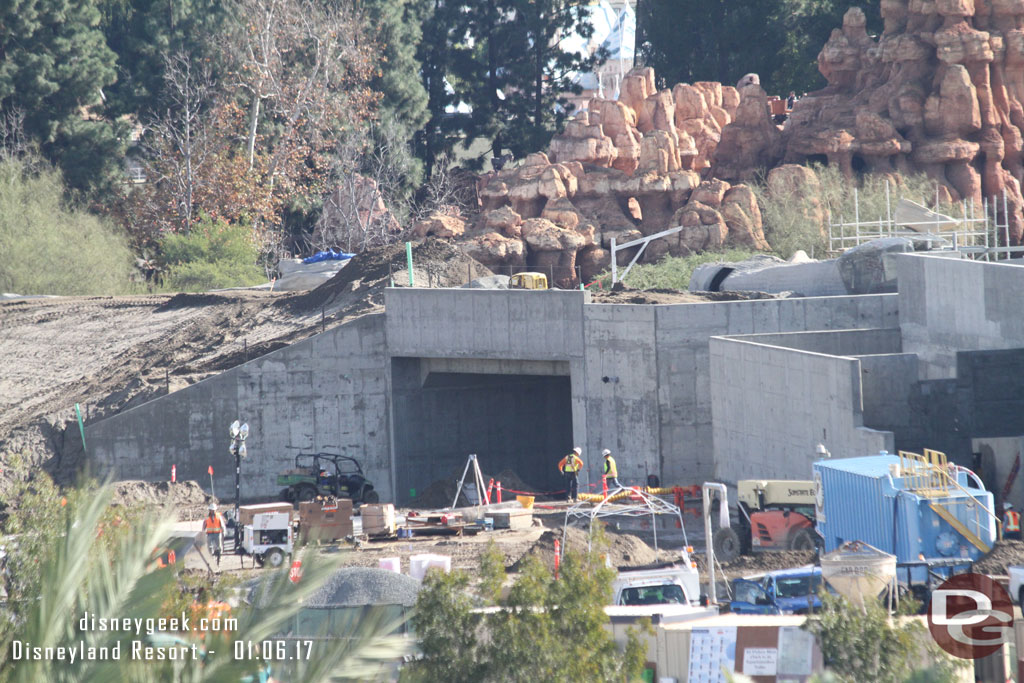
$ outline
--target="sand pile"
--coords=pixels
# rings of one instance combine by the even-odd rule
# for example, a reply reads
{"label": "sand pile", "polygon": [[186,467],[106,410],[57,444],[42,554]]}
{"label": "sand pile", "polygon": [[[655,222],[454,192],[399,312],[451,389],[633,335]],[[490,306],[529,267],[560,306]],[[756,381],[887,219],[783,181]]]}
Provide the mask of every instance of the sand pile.
{"label": "sand pile", "polygon": [[[637,536],[606,531],[605,535],[608,541],[608,557],[611,566],[616,568],[633,567],[642,567],[677,558],[678,554],[667,551],[657,552]],[[562,528],[546,530],[530,549],[510,567],[510,571],[520,571],[525,557],[530,556],[536,557],[549,567],[554,568],[554,540],[563,543],[563,555],[566,550],[584,552],[588,550],[589,534],[586,529],[571,526],[566,530],[564,541]]]}

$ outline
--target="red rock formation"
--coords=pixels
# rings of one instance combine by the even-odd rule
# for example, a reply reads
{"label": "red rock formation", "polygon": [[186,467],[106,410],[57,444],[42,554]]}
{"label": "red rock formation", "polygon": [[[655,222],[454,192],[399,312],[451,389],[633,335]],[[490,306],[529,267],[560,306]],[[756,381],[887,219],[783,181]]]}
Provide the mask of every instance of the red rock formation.
{"label": "red rock formation", "polygon": [[1004,189],[1008,192],[1010,241],[1020,245],[1024,231],[1020,186],[1024,176],[1024,3],[1019,0],[882,0],[881,11],[886,27],[878,40],[865,34],[866,15],[856,7],[845,13],[842,29],[835,29],[818,57],[819,69],[829,82],[826,88],[800,99],[783,131],[784,161],[794,163],[823,158],[850,174],[857,170],[884,172],[927,172],[954,200],[1001,196]]}

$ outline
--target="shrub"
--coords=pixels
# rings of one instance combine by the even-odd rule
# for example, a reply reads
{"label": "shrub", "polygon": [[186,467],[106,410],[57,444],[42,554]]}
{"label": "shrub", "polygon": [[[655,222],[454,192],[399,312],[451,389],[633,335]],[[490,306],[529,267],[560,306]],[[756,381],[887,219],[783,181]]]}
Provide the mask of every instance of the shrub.
{"label": "shrub", "polygon": [[170,233],[161,240],[161,260],[166,267],[165,288],[176,291],[201,291],[259,284],[267,279],[256,264],[259,253],[248,226],[215,221],[205,217],[187,233]]}
{"label": "shrub", "polygon": [[[694,270],[703,263],[742,261],[752,257],[757,252],[741,249],[730,249],[722,252],[706,252],[680,257],[667,256],[653,264],[635,265],[623,280],[623,284],[636,289],[656,289],[687,290]],[[607,288],[611,287],[611,275],[609,270],[600,276],[600,287]],[[620,275],[624,268],[619,268]]]}
{"label": "shrub", "polygon": [[133,268],[133,258],[126,239],[116,227],[106,220],[70,205],[64,200],[65,186],[60,172],[35,157],[30,156],[23,159],[8,157],[0,159],[0,292],[67,295],[116,294],[130,290],[129,278]]}
{"label": "shrub", "polygon": [[[890,180],[888,189],[890,208],[894,211],[899,198],[906,198],[934,209],[936,205],[936,182],[923,174],[889,176],[874,174],[864,174],[854,183],[844,177],[838,167],[813,164],[811,168],[817,176],[820,186],[820,194],[816,197],[795,198],[790,196],[774,197],[768,192],[764,177],[752,184],[762,215],[765,235],[774,252],[787,260],[799,249],[814,258],[828,258],[828,222],[844,223],[884,221],[890,216],[886,204],[886,179]],[[937,211],[959,218],[963,212],[959,204],[940,203]],[[824,229],[819,221],[824,216]],[[847,233],[852,233],[855,228],[849,227]],[[873,227],[862,230],[878,230]],[[980,214],[981,206],[975,209]]]}

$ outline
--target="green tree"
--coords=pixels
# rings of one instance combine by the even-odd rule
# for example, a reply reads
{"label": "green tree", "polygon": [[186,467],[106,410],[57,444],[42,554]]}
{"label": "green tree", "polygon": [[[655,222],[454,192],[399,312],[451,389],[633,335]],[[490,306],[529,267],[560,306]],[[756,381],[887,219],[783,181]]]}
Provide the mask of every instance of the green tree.
{"label": "green tree", "polygon": [[[769,92],[785,94],[792,90],[803,92],[823,87],[825,83],[817,70],[817,56],[833,29],[841,26],[842,17],[850,4],[835,0],[642,0],[638,7],[638,45],[643,63],[653,67],[664,85],[710,79],[732,85],[748,72],[759,73],[763,87]],[[859,4],[867,13],[869,31],[881,30],[879,0],[867,0]]]}
{"label": "green tree", "polygon": [[[528,558],[505,599],[500,597],[504,568],[500,553],[491,547],[482,560],[481,581],[474,587],[466,573],[428,573],[412,622],[425,658],[403,674],[403,681],[613,681],[632,680],[640,674],[647,651],[637,632],[631,631],[624,651],[619,650],[605,626],[608,620],[602,608],[611,602],[614,571],[605,567],[597,550],[588,554],[566,553],[558,580],[537,558]],[[496,605],[486,612],[474,611],[475,606]]]}
{"label": "green tree", "polygon": [[420,0],[423,34],[429,36],[429,40],[421,40],[417,52],[417,60],[421,65],[421,78],[427,97],[427,120],[414,137],[415,154],[424,161],[426,177],[432,177],[435,165],[440,158],[452,150],[463,124],[461,115],[449,115],[448,108],[457,102],[453,92],[449,92],[450,85],[448,78],[454,78],[455,63],[464,52],[459,43],[460,4],[438,0]]}
{"label": "green tree", "polygon": [[[26,135],[37,143],[44,154],[61,167],[75,188],[92,192],[110,187],[101,185],[110,179],[121,159],[121,145],[104,120],[94,117],[101,109],[104,89],[115,81],[115,54],[108,48],[100,27],[101,16],[95,0],[17,0],[0,7],[0,112],[7,114],[18,112],[23,116]],[[89,123],[81,121],[89,112]]]}
{"label": "green tree", "polygon": [[[423,35],[422,26],[427,15],[431,13],[430,5],[423,0],[364,0],[363,5],[369,34],[380,46],[380,61],[377,72],[369,86],[380,95],[377,118],[393,128],[396,136],[411,147],[414,133],[426,124],[430,115],[427,108],[428,96],[420,73],[422,68],[418,54]],[[422,164],[418,163],[407,167],[407,186],[411,188],[422,181],[423,173]]]}
{"label": "green tree", "polygon": [[955,675],[961,663],[946,656],[932,640],[925,626],[918,620],[900,620],[891,618],[881,605],[869,601],[863,609],[853,606],[843,598],[823,592],[821,610],[814,616],[809,618],[802,627],[817,636],[831,679],[845,682],[878,681],[883,683],[909,681],[924,661],[933,662],[926,679],[937,683],[958,680]]}
{"label": "green tree", "polygon": [[103,6],[103,29],[107,45],[116,55],[117,80],[105,89],[107,113],[112,117],[128,114],[146,119],[165,108],[162,96],[167,85],[165,70],[169,55],[202,65],[214,61],[217,53],[214,39],[224,21],[229,18],[229,9],[223,0],[105,0]]}

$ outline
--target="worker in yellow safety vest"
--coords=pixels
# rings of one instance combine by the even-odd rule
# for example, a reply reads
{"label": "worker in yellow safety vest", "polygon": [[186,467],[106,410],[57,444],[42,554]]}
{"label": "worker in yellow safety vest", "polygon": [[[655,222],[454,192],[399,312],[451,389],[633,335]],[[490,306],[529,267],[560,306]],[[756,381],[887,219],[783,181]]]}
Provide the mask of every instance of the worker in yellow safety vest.
{"label": "worker in yellow safety vest", "polygon": [[1003,529],[1003,535],[1004,539],[1021,540],[1021,523],[1020,513],[1014,510],[1012,504],[1008,502],[1004,504]]}
{"label": "worker in yellow safety vest", "polygon": [[582,449],[577,446],[567,455],[560,460],[558,467],[566,482],[566,500],[574,501],[578,499],[578,479],[579,473],[582,469],[584,464],[581,458]]}
{"label": "worker in yellow safety vest", "polygon": [[616,462],[609,449],[605,449],[601,452],[604,458],[604,466],[603,473],[610,488],[614,485],[614,488],[622,488],[617,478],[617,467]]}
{"label": "worker in yellow safety vest", "polygon": [[225,524],[223,518],[218,514],[216,504],[209,504],[208,517],[204,519],[202,528],[206,535],[208,551],[215,556],[219,565],[220,559],[223,549],[223,532]]}

